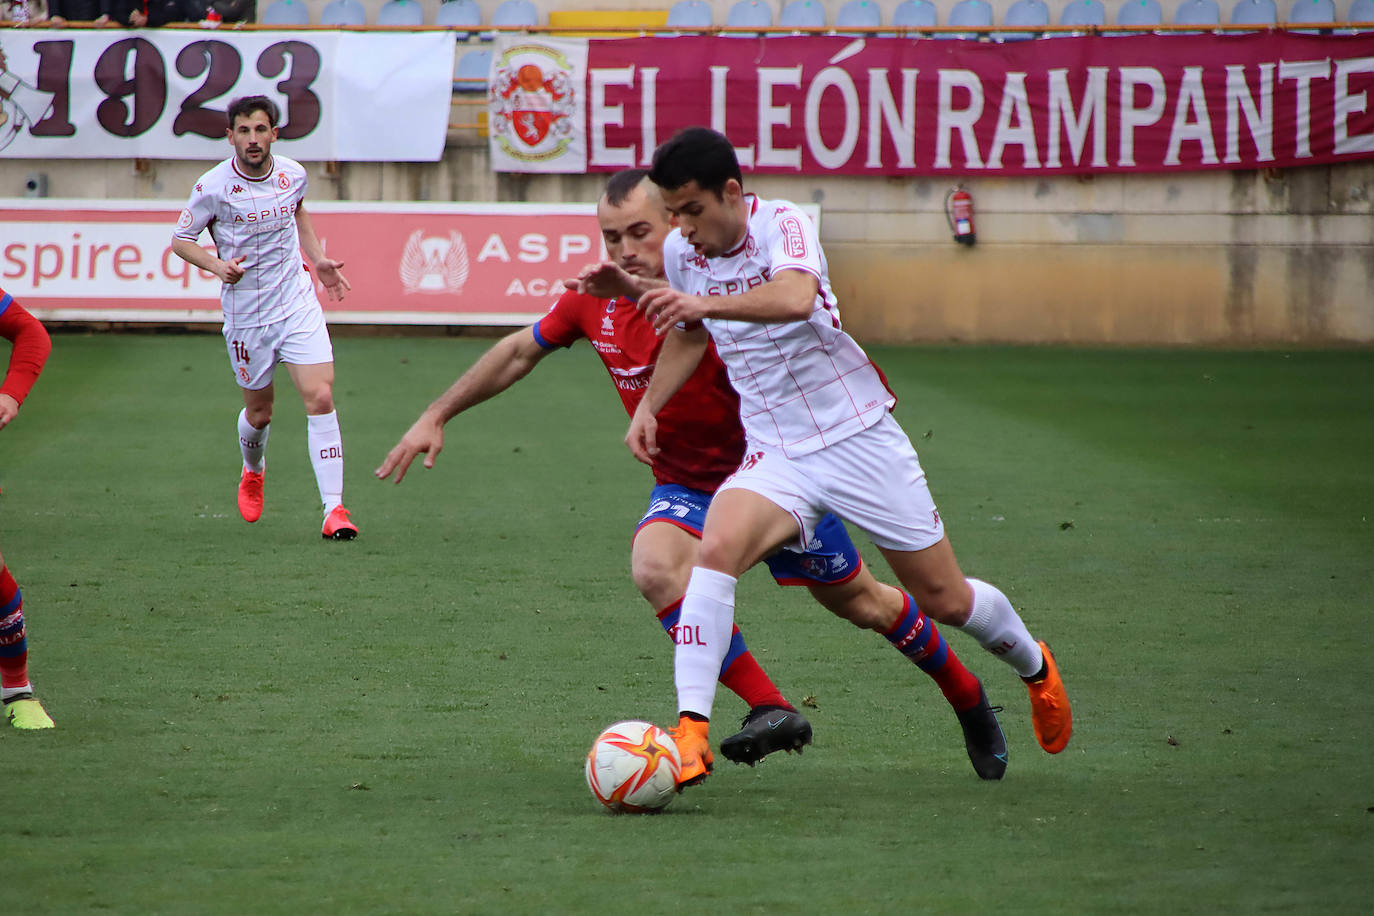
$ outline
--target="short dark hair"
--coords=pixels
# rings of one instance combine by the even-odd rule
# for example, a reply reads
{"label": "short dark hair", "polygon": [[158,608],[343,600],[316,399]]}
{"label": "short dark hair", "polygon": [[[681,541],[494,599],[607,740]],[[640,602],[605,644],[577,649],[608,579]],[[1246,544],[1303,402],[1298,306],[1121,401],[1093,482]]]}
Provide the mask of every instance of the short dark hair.
{"label": "short dark hair", "polygon": [[658,146],[653,155],[649,176],[654,183],[665,190],[673,191],[694,180],[701,189],[712,191],[720,198],[727,180],[733,179],[742,185],[742,173],[732,144],[724,134],[708,128],[698,126],[681,129],[674,137]]}
{"label": "short dark hair", "polygon": [[271,99],[261,95],[243,97],[233,100],[227,111],[228,126],[232,131],[236,118],[250,116],[255,110],[265,113],[271,127],[277,127],[279,118],[279,108]]}
{"label": "short dark hair", "polygon": [[603,195],[608,204],[614,207],[620,207],[634,190],[649,173],[647,169],[639,168],[628,168],[617,172],[610,177],[606,183]]}

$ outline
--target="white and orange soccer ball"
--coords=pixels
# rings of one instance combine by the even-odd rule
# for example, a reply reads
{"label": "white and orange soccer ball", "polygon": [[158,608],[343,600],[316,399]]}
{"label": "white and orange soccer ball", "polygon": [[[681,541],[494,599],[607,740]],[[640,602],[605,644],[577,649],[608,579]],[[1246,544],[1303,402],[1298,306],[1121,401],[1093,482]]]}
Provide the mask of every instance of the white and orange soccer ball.
{"label": "white and orange soccer ball", "polygon": [[631,720],[614,723],[599,734],[587,754],[585,772],[588,785],[595,797],[611,812],[646,813],[660,810],[669,804],[677,792],[677,784],[681,771],[681,759],[675,743],[666,731],[646,721]]}

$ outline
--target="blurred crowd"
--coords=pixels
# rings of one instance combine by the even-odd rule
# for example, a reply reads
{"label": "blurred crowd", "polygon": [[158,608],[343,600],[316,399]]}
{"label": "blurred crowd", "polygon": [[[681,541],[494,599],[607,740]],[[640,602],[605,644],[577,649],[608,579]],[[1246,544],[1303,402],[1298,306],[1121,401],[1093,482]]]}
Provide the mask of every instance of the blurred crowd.
{"label": "blurred crowd", "polygon": [[70,23],[91,23],[103,27],[154,27],[173,22],[229,22],[252,21],[255,17],[256,0],[0,0],[0,21],[47,28],[62,27]]}

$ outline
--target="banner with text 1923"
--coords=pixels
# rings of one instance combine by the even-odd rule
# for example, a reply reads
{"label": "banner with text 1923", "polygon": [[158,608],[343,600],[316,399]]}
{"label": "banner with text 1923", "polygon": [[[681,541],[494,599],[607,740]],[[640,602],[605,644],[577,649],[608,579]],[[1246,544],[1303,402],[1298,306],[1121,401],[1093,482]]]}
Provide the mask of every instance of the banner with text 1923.
{"label": "banner with text 1923", "polygon": [[449,33],[235,32],[231,35],[187,30],[90,31],[25,29],[0,31],[0,158],[126,158],[226,159],[227,155],[225,111],[232,98],[263,93],[280,105],[282,152],[296,159],[354,161],[437,161],[442,157],[450,111],[454,42]]}
{"label": "banner with text 1923", "polygon": [[672,37],[589,42],[586,77],[587,171],[606,171],[648,163],[654,146],[687,125],[708,125],[729,134],[747,171],[771,173],[901,175],[1032,175],[1280,167],[1374,158],[1374,35],[1322,36],[1267,31],[1242,34],[1085,36],[1006,43],[813,36],[764,38]]}

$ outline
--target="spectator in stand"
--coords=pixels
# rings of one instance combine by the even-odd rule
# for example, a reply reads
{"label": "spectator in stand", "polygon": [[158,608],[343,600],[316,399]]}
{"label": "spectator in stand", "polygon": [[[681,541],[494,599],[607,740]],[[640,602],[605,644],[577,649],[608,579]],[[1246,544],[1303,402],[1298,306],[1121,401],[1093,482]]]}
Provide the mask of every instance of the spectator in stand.
{"label": "spectator in stand", "polygon": [[22,27],[42,20],[44,16],[42,5],[36,0],[0,0],[0,22],[9,22]]}
{"label": "spectator in stand", "polygon": [[254,22],[256,18],[256,0],[214,0],[210,5],[218,12],[222,21],[226,23],[243,22]]}
{"label": "spectator in stand", "polygon": [[156,27],[173,22],[199,21],[203,17],[190,15],[190,4],[184,0],[100,0],[104,8],[104,16],[111,26]]}
{"label": "spectator in stand", "polygon": [[46,0],[46,16],[31,20],[33,24],[61,28],[69,22],[93,22],[102,16],[102,0]]}

